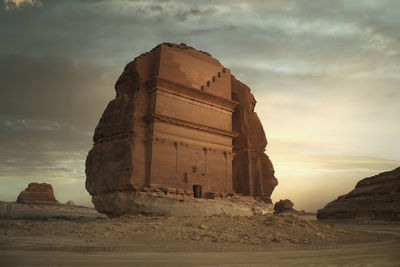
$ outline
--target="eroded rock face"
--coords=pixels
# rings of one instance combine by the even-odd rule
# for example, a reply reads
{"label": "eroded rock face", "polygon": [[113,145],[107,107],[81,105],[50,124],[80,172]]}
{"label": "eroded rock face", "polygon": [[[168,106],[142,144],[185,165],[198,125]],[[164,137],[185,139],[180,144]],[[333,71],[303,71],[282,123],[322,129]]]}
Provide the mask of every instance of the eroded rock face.
{"label": "eroded rock face", "polygon": [[[218,195],[222,196],[235,193],[257,197],[271,204],[270,197],[277,183],[272,163],[265,153],[267,142],[263,128],[257,115],[254,111],[256,101],[249,88],[238,80],[217,60],[206,53],[185,45],[165,43],[138,57],[127,65],[115,85],[116,97],[109,103],[96,128],[94,136],[94,145],[88,155],[86,162],[86,187],[97,210],[110,215],[116,210],[123,213],[127,203],[121,204],[121,200],[114,197],[122,192],[136,192],[154,190],[178,192],[191,197]],[[132,212],[126,208],[127,214]]]}
{"label": "eroded rock face", "polygon": [[53,189],[51,185],[46,183],[30,183],[26,189],[20,193],[20,194],[17,199],[18,204],[19,203],[30,204],[59,204],[55,197]]}
{"label": "eroded rock face", "polygon": [[250,88],[232,76],[232,99],[238,101],[240,104],[235,111],[232,118],[233,131],[240,134],[233,139],[233,150],[235,154],[233,161],[233,184],[235,192],[247,195],[263,197],[270,202],[270,197],[274,189],[278,182],[274,175],[274,169],[272,163],[269,158],[264,152],[267,145],[267,141],[263,127],[257,115],[254,111],[256,103],[254,96],[251,92]]}
{"label": "eroded rock face", "polygon": [[294,205],[293,202],[288,199],[284,199],[286,200],[281,200],[275,203],[274,207],[275,213],[284,213],[282,212],[296,211],[293,209]]}
{"label": "eroded rock face", "polygon": [[358,182],[354,190],[345,195],[340,196],[335,200],[329,203],[322,209],[318,210],[317,215],[318,219],[360,219],[383,220],[400,220],[400,168],[397,168],[391,171],[385,172],[379,174],[362,180]]}

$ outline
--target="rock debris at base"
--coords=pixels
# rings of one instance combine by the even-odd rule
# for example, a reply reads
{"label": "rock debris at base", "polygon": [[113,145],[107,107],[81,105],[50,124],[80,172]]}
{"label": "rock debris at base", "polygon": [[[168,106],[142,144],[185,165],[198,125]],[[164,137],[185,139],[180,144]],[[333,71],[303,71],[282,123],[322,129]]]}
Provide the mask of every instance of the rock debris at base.
{"label": "rock debris at base", "polygon": [[292,214],[283,214],[275,215],[244,217],[232,217],[223,215],[206,217],[155,217],[139,215],[125,215],[118,218],[101,220],[89,222],[59,221],[48,222],[44,221],[14,221],[11,226],[16,236],[39,235],[43,234],[61,239],[66,238],[77,238],[89,243],[105,243],[118,246],[146,243],[151,247],[153,242],[160,244],[171,242],[196,242],[253,245],[263,247],[271,247],[307,245],[326,245],[340,243],[351,243],[355,240],[368,240],[368,235],[345,230],[334,226],[302,218]]}

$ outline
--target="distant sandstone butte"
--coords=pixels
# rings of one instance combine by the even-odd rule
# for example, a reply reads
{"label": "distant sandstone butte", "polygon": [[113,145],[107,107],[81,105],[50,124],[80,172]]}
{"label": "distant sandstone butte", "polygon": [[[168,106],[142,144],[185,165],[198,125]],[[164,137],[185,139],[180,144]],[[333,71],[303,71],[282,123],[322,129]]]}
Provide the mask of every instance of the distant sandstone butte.
{"label": "distant sandstone butte", "polygon": [[96,128],[94,135],[94,145],[87,156],[86,165],[86,189],[92,196],[92,202],[99,211],[108,213],[127,205],[135,192],[149,191],[183,195],[190,198],[219,197],[235,193],[257,197],[271,204],[270,196],[277,184],[272,163],[264,152],[267,144],[267,140],[261,123],[254,109],[256,101],[249,87],[239,81],[217,60],[207,53],[182,44],[163,43],[136,58],[127,65],[115,85],[116,97],[107,106]]}
{"label": "distant sandstone butte", "polygon": [[400,167],[391,171],[385,172],[379,174],[362,180],[358,182],[354,190],[345,195],[339,196],[336,200],[329,203],[322,209],[318,210],[317,215],[318,219],[360,219],[383,220],[391,220],[400,221]]}
{"label": "distant sandstone butte", "polygon": [[19,203],[30,204],[59,204],[55,197],[53,189],[51,185],[46,183],[30,183],[26,189],[20,193],[20,194],[17,199],[18,204]]}

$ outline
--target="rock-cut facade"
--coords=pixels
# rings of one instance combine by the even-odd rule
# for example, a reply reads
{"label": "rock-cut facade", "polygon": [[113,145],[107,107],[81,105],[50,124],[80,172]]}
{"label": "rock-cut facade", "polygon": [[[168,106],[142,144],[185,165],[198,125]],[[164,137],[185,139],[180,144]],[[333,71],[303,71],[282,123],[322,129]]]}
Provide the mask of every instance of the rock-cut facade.
{"label": "rock-cut facade", "polygon": [[[268,202],[272,192],[277,184],[272,163],[265,153],[267,142],[261,122],[254,110],[256,101],[248,86],[238,80],[217,60],[207,53],[182,44],[163,43],[148,52],[141,55],[127,65],[115,85],[116,97],[107,106],[95,130],[93,147],[88,154],[86,162],[86,188],[91,195],[94,205],[107,213],[107,209],[111,210],[115,202],[124,201],[115,193],[128,195],[134,192],[158,190],[199,198],[221,196],[236,193],[260,198]],[[104,202],[109,203],[104,207]]]}

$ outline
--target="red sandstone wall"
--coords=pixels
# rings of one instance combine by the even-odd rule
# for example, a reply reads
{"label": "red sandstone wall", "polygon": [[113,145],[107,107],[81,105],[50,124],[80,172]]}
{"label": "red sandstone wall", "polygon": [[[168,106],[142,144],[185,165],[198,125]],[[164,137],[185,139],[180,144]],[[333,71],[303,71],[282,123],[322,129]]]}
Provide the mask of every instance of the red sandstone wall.
{"label": "red sandstone wall", "polygon": [[198,89],[202,88],[207,92],[229,99],[231,98],[230,83],[230,74],[218,61],[207,55],[197,51],[193,52],[191,48],[185,49],[185,46],[175,47],[170,47],[167,45],[161,45],[161,57],[158,77],[180,84]]}
{"label": "red sandstone wall", "polygon": [[245,85],[232,76],[232,99],[241,102],[233,114],[233,131],[240,134],[232,140],[233,142],[235,157],[233,161],[233,186],[235,191],[240,193],[258,196],[270,197],[275,187],[278,183],[274,175],[273,165],[268,157],[264,152],[267,144],[267,140],[261,123],[257,115],[254,111],[256,101],[250,91],[250,88]]}

